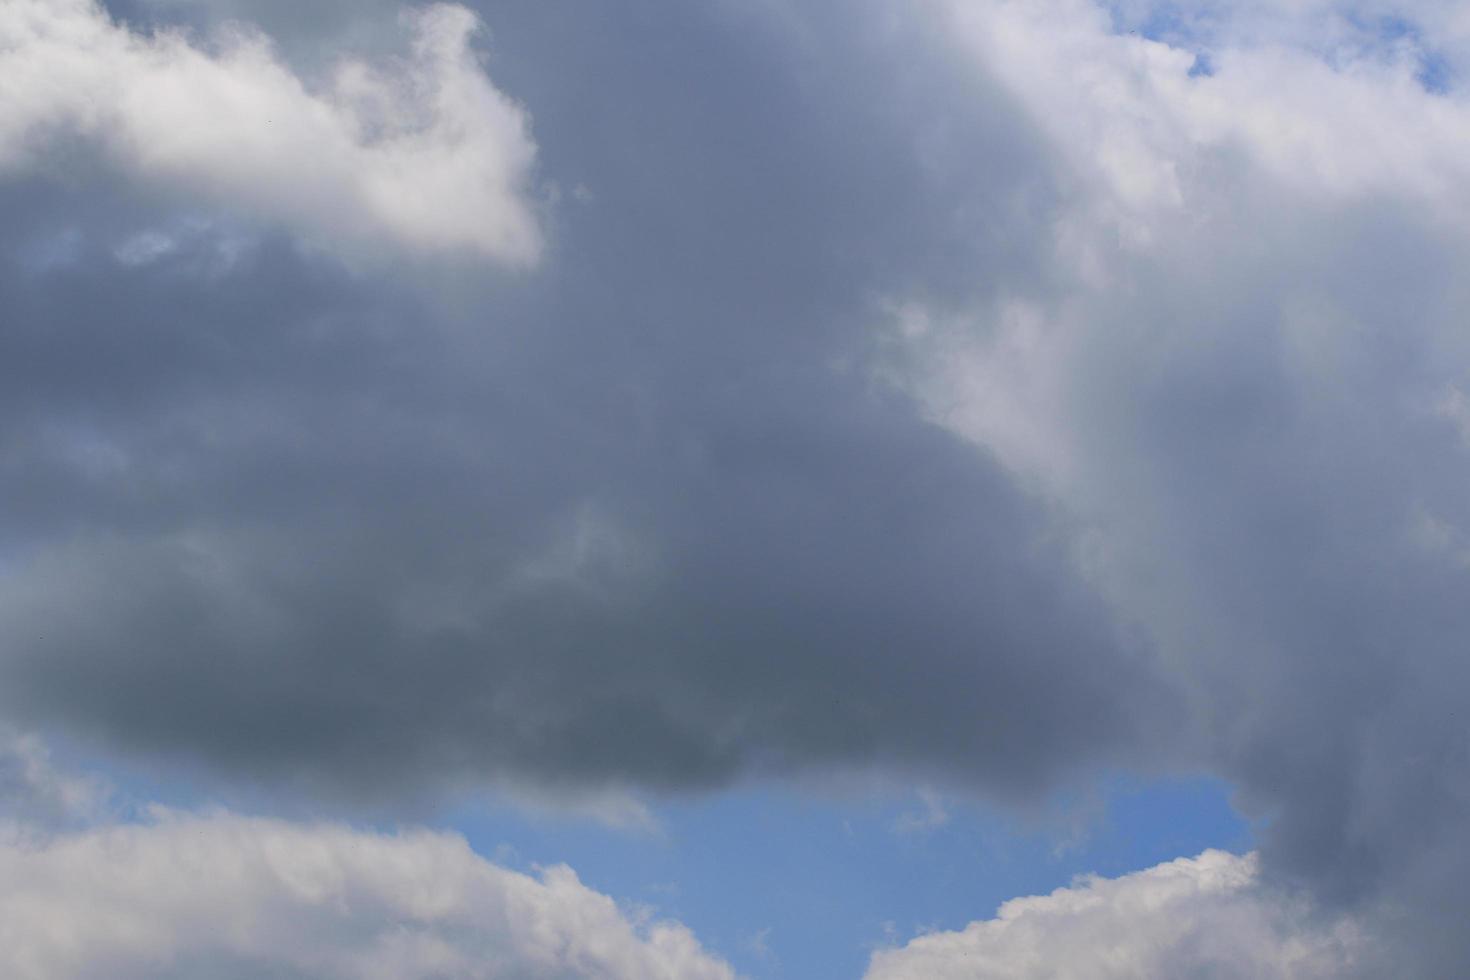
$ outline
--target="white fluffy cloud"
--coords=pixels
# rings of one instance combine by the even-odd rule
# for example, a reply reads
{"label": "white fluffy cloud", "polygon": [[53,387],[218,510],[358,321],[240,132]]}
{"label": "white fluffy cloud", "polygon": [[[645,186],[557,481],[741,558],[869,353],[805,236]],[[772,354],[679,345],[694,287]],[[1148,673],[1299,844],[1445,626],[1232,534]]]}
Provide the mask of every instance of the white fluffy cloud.
{"label": "white fluffy cloud", "polygon": [[1347,195],[1386,192],[1466,212],[1465,179],[1470,170],[1470,105],[1424,87],[1425,64],[1439,55],[1432,42],[1415,33],[1392,37],[1372,27],[1344,35],[1334,11],[1317,10],[1311,35],[1300,26],[1307,10],[1256,12],[1246,37],[1217,25],[1233,21],[1224,11],[1184,29],[1170,42],[1118,31],[1115,14],[1091,0],[1048,0],[1042,3],[951,4],[957,37],[1017,95],[1079,178],[1090,181],[1094,218],[1109,218],[1129,243],[1143,246],[1157,239],[1152,224],[1164,221],[1207,222],[1214,216],[1222,182],[1257,170],[1283,183],[1307,205]]}
{"label": "white fluffy cloud", "polygon": [[325,84],[311,86],[280,60],[266,37],[241,27],[207,46],[175,30],[144,34],[114,22],[94,0],[10,0],[0,13],[0,173],[44,169],[65,142],[79,138],[98,148],[112,167],[155,185],[186,188],[203,200],[283,223],[319,244],[355,252],[386,242],[415,251],[468,250],[507,264],[524,265],[536,260],[541,240],[532,203],[527,198],[535,154],[525,111],[490,83],[469,44],[477,17],[464,7],[439,3],[404,16],[412,35],[411,54],[380,66],[345,58]]}
{"label": "white fluffy cloud", "polygon": [[122,825],[46,838],[0,841],[0,973],[15,980],[190,977],[249,978],[289,975],[324,980],[412,980],[416,978],[598,978],[602,980],[732,980],[734,973],[679,924],[630,918],[613,900],[584,886],[567,866],[548,868],[536,879],[481,860],[459,836],[418,830],[388,836],[328,824],[306,825],[226,814],[186,815],[159,812],[150,824]]}
{"label": "white fluffy cloud", "polygon": [[1364,940],[1351,920],[1323,921],[1306,904],[1266,890],[1258,883],[1256,857],[1208,851],[1198,857],[1181,859],[1116,879],[1090,877],[1045,896],[1012,899],[1001,906],[994,919],[972,923],[962,931],[923,935],[901,948],[876,953],[866,980],[1088,980],[1204,977],[1273,980],[1340,977],[1352,970]]}

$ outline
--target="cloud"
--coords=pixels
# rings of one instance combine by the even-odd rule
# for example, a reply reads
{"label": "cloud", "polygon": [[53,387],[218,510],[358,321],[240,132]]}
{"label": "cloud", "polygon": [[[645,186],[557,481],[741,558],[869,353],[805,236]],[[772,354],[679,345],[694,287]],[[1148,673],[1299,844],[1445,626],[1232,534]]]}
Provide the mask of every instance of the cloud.
{"label": "cloud", "polygon": [[49,751],[37,737],[0,730],[0,829],[36,831],[43,832],[89,821],[101,815],[107,791],[100,779],[75,776],[59,771],[53,766]]}
{"label": "cloud", "polygon": [[[1092,763],[1167,755],[1173,696],[1067,563],[1046,513],[968,443],[931,425],[859,367],[871,347],[869,273],[895,285],[966,255],[1001,262],[1034,233],[986,189],[969,208],[1015,225],[1006,243],[957,248],[931,238],[925,223],[952,221],[951,182],[976,176],[967,160],[984,155],[999,185],[1030,187],[1026,136],[1001,103],[958,102],[954,160],[912,160],[912,108],[944,103],[959,79],[942,66],[896,95],[871,70],[871,56],[911,65],[922,37],[885,41],[832,8],[819,15],[834,36],[818,101],[776,98],[800,77],[800,41],[761,16],[692,7],[659,22],[679,44],[609,66],[608,50],[644,50],[641,22],[610,12],[574,22],[532,9],[497,13],[498,69],[533,106],[559,183],[596,186],[596,203],[573,212],[537,275],[510,285],[405,270],[364,279],[274,236],[243,236],[107,181],[62,187],[36,178],[0,188],[13,202],[1,272],[12,315],[0,337],[0,464],[15,507],[0,553],[0,706],[33,727],[58,725],[95,748],[201,762],[214,774],[336,797],[418,801],[493,781],[563,800],[623,788],[660,792],[715,788],[747,776],[878,769],[922,772],[1009,798],[1028,797]],[[709,87],[670,83],[719,68]]]}
{"label": "cloud", "polygon": [[[1268,36],[1240,42],[1226,28],[1216,28],[1221,37],[1182,35],[1172,44],[1114,30],[1108,8],[1086,0],[1061,0],[1037,5],[951,4],[956,32],[982,62],[1028,106],[1076,177],[1087,180],[1094,204],[1130,235],[1146,235],[1151,222],[1211,217],[1211,201],[1201,184],[1211,166],[1236,178],[1255,172],[1296,195],[1299,207],[1336,203],[1354,195],[1389,194],[1408,203],[1463,209],[1466,146],[1464,102],[1425,89],[1421,79],[1422,42],[1374,43],[1366,26],[1355,44],[1345,38],[1310,48],[1277,19],[1261,23]],[[1040,66],[1064,62],[1079,65],[1077,76],[1057,77]],[[1212,70],[1204,75],[1195,70],[1200,50],[1208,50]],[[1316,22],[1334,21],[1329,11],[1319,11]]]}
{"label": "cloud", "polygon": [[954,4],[955,39],[1045,127],[1072,196],[1052,214],[1052,277],[1042,289],[1023,284],[980,302],[946,304],[896,297],[890,304],[894,358],[884,370],[924,404],[930,418],[996,455],[1016,478],[1070,517],[1075,565],[1159,653],[1160,670],[1184,688],[1194,723],[1192,752],[1240,786],[1239,803],[1262,823],[1262,874],[1310,884],[1322,900],[1374,907],[1425,976],[1451,972],[1467,953],[1448,924],[1465,908],[1464,873],[1470,862],[1458,833],[1470,811],[1463,787],[1470,760],[1460,720],[1468,677],[1457,639],[1467,632],[1460,539],[1470,517],[1459,489],[1470,474],[1452,399],[1470,367],[1462,331],[1466,157],[1459,145],[1470,119],[1462,94],[1427,90],[1402,46],[1310,46],[1257,10],[1248,30],[1225,23],[1208,36],[1213,74],[1194,74],[1187,30],[1170,45],[1118,30],[1100,7]]}
{"label": "cloud", "polygon": [[628,915],[609,897],[589,889],[565,865],[548,868],[531,878],[481,860],[457,835],[416,830],[384,835],[333,824],[301,824],[220,813],[194,814],[159,811],[150,823],[111,826],[34,841],[0,841],[0,970],[18,980],[67,980],[104,975],[119,978],[308,976],[314,978],[593,978],[733,980],[734,973],[679,924]]}
{"label": "cloud", "polygon": [[[359,277],[271,233],[245,235],[197,202],[252,204],[307,238],[484,248],[466,232],[419,239],[413,223],[367,204],[370,175],[397,172],[356,124],[428,118],[466,85],[525,147],[522,113],[495,99],[460,44],[466,16],[441,10],[420,23],[420,56],[301,83],[251,37],[212,46],[116,26],[83,5],[8,6],[18,151],[73,161],[88,179],[55,181],[17,155],[0,190],[0,466],[8,516],[0,536],[0,706],[7,716],[123,754],[199,762],[217,778],[344,799],[436,799],[463,786],[502,782],[556,800],[713,789],[743,778],[879,769],[911,784],[1033,800],[1063,780],[1178,765],[1227,777],[1261,828],[1261,888],[1307,883],[1324,908],[1351,905],[1423,975],[1453,975],[1465,960],[1469,746],[1464,737],[1468,456],[1455,392],[1467,391],[1464,93],[1424,79],[1427,63],[1466,64],[1453,16],[1436,5],[1191,5],[1176,25],[1154,4],[987,3],[754,5],[641,1],[613,12],[510,3],[496,10],[496,79],[535,110],[539,175],[596,199],[561,211],[536,276],[487,286],[448,267]],[[320,162],[257,187],[214,167],[220,147],[169,150],[183,187],[166,186],[128,127],[160,106],[75,98],[71,79],[133,65],[188,108],[238,76],[325,133]],[[59,116],[42,114],[17,52],[80,51],[98,56],[57,62]],[[336,34],[288,31],[298,4],[212,3],[232,14],[270,10],[281,51]],[[474,219],[449,178],[415,184],[463,228],[515,228]],[[32,127],[50,118],[70,127],[64,143]]]}
{"label": "cloud", "polygon": [[8,94],[0,115],[0,175],[52,170],[79,140],[121,173],[155,188],[185,188],[206,203],[281,224],[313,242],[355,255],[381,248],[433,252],[469,251],[515,267],[532,264],[541,251],[541,236],[530,192],[535,152],[525,111],[491,84],[469,44],[479,22],[468,8],[446,4],[427,6],[403,17],[412,39],[409,55],[379,64],[344,57],[320,85],[306,81],[281,62],[267,37],[236,24],[207,46],[176,29],[145,33],[116,22],[93,0],[17,0],[0,13],[0,74]]}
{"label": "cloud", "polygon": [[916,791],[923,810],[902,812],[893,823],[894,832],[902,835],[923,834],[931,832],[948,824],[952,818],[944,804],[943,798],[930,787],[921,787]]}
{"label": "cloud", "polygon": [[993,919],[970,923],[964,930],[921,935],[904,946],[874,953],[865,980],[1040,980],[1080,980],[1084,978],[1144,980],[1191,977],[1310,980],[1358,975],[1369,951],[1360,928],[1350,919],[1324,917],[1305,900],[1271,892],[1260,884],[1255,857],[1208,851],[1195,858],[1183,858],[1115,879],[1087,877],[1049,895],[1014,899],[1003,904]]}

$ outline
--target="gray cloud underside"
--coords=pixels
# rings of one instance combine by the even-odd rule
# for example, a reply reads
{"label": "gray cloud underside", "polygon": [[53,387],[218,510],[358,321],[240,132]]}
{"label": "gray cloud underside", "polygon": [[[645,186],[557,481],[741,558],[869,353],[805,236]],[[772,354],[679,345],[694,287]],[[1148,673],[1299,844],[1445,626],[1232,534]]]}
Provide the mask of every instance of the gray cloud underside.
{"label": "gray cloud underside", "polygon": [[[921,420],[908,400],[874,383],[865,364],[875,281],[896,289],[952,272],[941,288],[975,288],[961,268],[1021,273],[1022,237],[971,244],[935,228],[952,203],[909,154],[908,110],[958,82],[941,66],[898,94],[864,78],[859,56],[901,57],[854,29],[818,61],[763,21],[695,6],[644,59],[624,60],[654,12],[640,7],[604,22],[495,10],[496,75],[534,110],[537,143],[594,197],[557,210],[556,247],[536,276],[476,283],[483,271],[378,286],[266,232],[198,221],[96,176],[7,185],[9,327],[3,332],[4,474],[10,503],[3,598],[5,700],[28,724],[60,721],[132,747],[187,752],[246,772],[392,795],[401,783],[503,775],[550,782],[716,785],[744,772],[835,765],[938,769],[1018,792],[1140,741],[1169,699],[1069,569],[1044,516],[983,454]],[[1024,126],[1003,103],[959,101],[961,139],[941,166],[985,157],[1007,194],[975,194],[969,221],[1016,220],[1031,186]],[[531,39],[564,55],[555,70],[535,59]],[[854,84],[870,90],[859,100],[831,101]],[[961,242],[970,254],[931,262]]]}

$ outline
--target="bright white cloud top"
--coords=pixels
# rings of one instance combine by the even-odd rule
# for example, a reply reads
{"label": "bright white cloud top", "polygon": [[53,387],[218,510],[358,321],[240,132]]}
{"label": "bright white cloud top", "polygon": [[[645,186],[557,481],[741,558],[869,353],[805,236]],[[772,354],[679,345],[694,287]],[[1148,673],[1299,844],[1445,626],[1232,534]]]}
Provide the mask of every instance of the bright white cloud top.
{"label": "bright white cloud top", "polygon": [[[1152,223],[1187,221],[1198,225],[1220,216],[1220,201],[1242,192],[1241,179],[1258,173],[1293,192],[1297,208],[1321,207],[1377,193],[1440,209],[1444,218],[1463,218],[1470,203],[1470,104],[1426,85],[1426,70],[1445,54],[1422,35],[1383,37],[1388,10],[1360,13],[1330,8],[1264,12],[1219,8],[1196,24],[1182,13],[1183,27],[1156,39],[1120,29],[1119,14],[1091,0],[1045,0],[1037,3],[956,3],[943,6],[957,39],[1020,100],[1098,210],[1089,214],[1139,248],[1151,243]],[[1148,23],[1154,7],[1136,11],[1137,22]]]}
{"label": "bright white cloud top", "polygon": [[94,0],[9,0],[0,10],[0,74],[6,95],[0,102],[0,172],[45,169],[68,142],[79,138],[98,147],[107,163],[155,187],[188,188],[205,200],[281,223],[317,243],[354,253],[387,245],[432,252],[470,251],[516,267],[534,263],[542,242],[530,193],[535,151],[524,109],[493,87],[471,46],[478,18],[464,7],[441,3],[403,16],[412,38],[410,56],[379,65],[347,58],[323,85],[310,85],[279,59],[268,38],[245,27],[235,28],[207,45],[176,31],[141,34],[115,23]]}
{"label": "bright white cloud top", "polygon": [[1047,895],[1006,901],[991,920],[970,923],[964,930],[923,935],[901,948],[875,953],[865,980],[1174,980],[1186,977],[1209,977],[1218,980],[1324,980],[1350,975],[1364,939],[1352,920],[1327,920],[1307,902],[1268,892],[1259,884],[1256,857],[1208,851],[1195,858],[1183,858],[1116,879],[1088,878]]}
{"label": "bright white cloud top", "polygon": [[113,826],[58,836],[0,837],[0,972],[15,980],[78,980],[89,977],[133,978],[299,976],[322,980],[481,980],[537,977],[570,980],[734,980],[731,968],[705,952],[689,931],[676,923],[632,917],[608,897],[588,888],[565,866],[547,868],[537,879],[498,867],[477,856],[459,836],[416,830],[388,836],[330,824],[300,824],[222,814],[194,815],[159,812],[151,823]]}

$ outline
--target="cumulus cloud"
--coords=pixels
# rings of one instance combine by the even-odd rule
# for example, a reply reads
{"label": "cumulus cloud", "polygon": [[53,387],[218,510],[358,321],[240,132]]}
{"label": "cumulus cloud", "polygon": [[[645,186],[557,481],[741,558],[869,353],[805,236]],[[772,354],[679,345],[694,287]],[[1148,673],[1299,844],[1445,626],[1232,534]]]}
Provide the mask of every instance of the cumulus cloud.
{"label": "cumulus cloud", "polygon": [[[1212,219],[1217,194],[1238,194],[1238,188],[1215,186],[1217,176],[1229,180],[1259,173],[1295,195],[1298,207],[1319,206],[1371,194],[1383,194],[1457,215],[1464,212],[1469,105],[1427,89],[1422,78],[1423,43],[1405,37],[1392,44],[1375,38],[1371,24],[1359,32],[1359,44],[1346,39],[1311,46],[1288,30],[1257,27],[1263,38],[1238,39],[1235,32],[1218,27],[1219,37],[1184,34],[1173,43],[1115,29],[1113,12],[1089,0],[1062,0],[1040,4],[950,4],[957,31],[986,67],[1015,92],[1046,130],[1075,177],[1087,180],[1093,221],[1111,219],[1115,229],[1143,245],[1155,222]],[[1056,74],[1051,65],[1074,64],[1073,73]],[[1328,11],[1320,11],[1316,23],[1333,20]]]}
{"label": "cumulus cloud", "polygon": [[0,80],[7,93],[0,116],[0,175],[52,169],[77,139],[98,151],[113,168],[157,188],[187,188],[203,201],[282,224],[316,243],[355,254],[382,246],[433,252],[470,251],[513,266],[534,263],[542,245],[529,187],[535,154],[525,111],[489,82],[470,43],[479,21],[466,7],[438,3],[403,16],[412,41],[409,55],[379,64],[344,58],[321,84],[308,83],[280,60],[267,37],[236,24],[207,45],[176,29],[145,33],[114,21],[95,0],[17,0],[0,11]]}
{"label": "cumulus cloud", "polygon": [[[507,780],[548,798],[716,787],[748,775],[878,767],[916,784],[1024,796],[1103,768],[1185,764],[1228,777],[1261,827],[1260,888],[1306,881],[1322,903],[1358,902],[1422,976],[1462,973],[1470,744],[1464,736],[1469,456],[1459,392],[1468,391],[1465,101],[1453,78],[1466,59],[1447,5],[973,3],[756,5],[646,2],[638,14],[510,4],[497,11],[496,79],[534,107],[548,180],[596,191],[587,208],[567,209],[539,276],[504,287],[348,277],[309,251],[156,212],[131,181],[67,184],[28,173],[65,133],[125,174],[178,178],[215,201],[243,201],[310,235],[477,248],[511,262],[534,255],[532,223],[479,222],[450,163],[384,210],[375,194],[417,150],[497,153],[514,203],[530,160],[522,115],[495,96],[463,46],[467,15],[435,7],[409,59],[301,83],[251,35],[206,46],[175,33],[128,30],[75,3],[7,5],[5,63],[23,97],[7,105],[0,262],[0,467],[8,515],[0,539],[0,703],[5,713],[120,752],[200,759],[215,773],[340,794],[431,795],[470,782]],[[156,107],[212,113],[230,78],[322,143],[298,179],[272,130],[186,129],[154,142]],[[207,7],[292,21],[296,5],[222,0]],[[454,120],[478,99],[502,143]],[[129,68],[169,96],[122,102]],[[258,187],[225,163],[239,152],[274,176]],[[21,71],[28,57],[61,83],[46,89]]]}
{"label": "cumulus cloud", "polygon": [[1261,887],[1256,858],[1209,850],[1196,858],[1179,859],[1116,879],[1087,877],[1048,895],[1013,899],[1003,904],[993,919],[971,923],[964,930],[923,935],[898,948],[874,954],[865,980],[1159,980],[1183,977],[1239,978],[1243,980],[1307,980],[1357,976],[1371,952],[1358,925],[1351,918],[1326,918],[1304,899],[1285,896]]}
{"label": "cumulus cloud", "polygon": [[[1237,782],[1247,811],[1264,817],[1263,874],[1309,881],[1322,897],[1422,909],[1423,919],[1388,912],[1378,925],[1410,931],[1419,974],[1440,976],[1467,955],[1439,910],[1464,908],[1467,744],[1460,729],[1467,675],[1458,640],[1468,629],[1459,541],[1470,517],[1459,489],[1470,475],[1453,403],[1470,364],[1463,338],[1466,157],[1460,146],[1470,122],[1463,94],[1424,85],[1415,51],[1434,42],[1313,45],[1293,31],[1297,16],[1334,20],[1326,8],[1249,10],[1249,22],[1161,42],[1121,30],[1103,8],[1071,2],[1050,5],[952,4],[956,40],[1039,121],[1071,196],[1049,216],[1052,241],[1047,285],[1005,289],[979,303],[934,303],[902,297],[891,303],[895,359],[885,368],[940,424],[982,446],[1071,519],[1074,562],[1122,618],[1152,638],[1162,670],[1186,689],[1199,756]],[[1190,43],[1210,43],[1211,72],[1197,72]]]}
{"label": "cumulus cloud", "polygon": [[733,980],[733,970],[703,949],[686,927],[622,910],[611,898],[587,888],[567,866],[549,867],[533,877],[501,868],[478,857],[459,836],[419,830],[383,835],[331,824],[303,824],[218,813],[203,815],[158,811],[149,823],[111,826],[39,840],[0,841],[0,970],[18,980],[73,980],[101,976],[122,978],[302,976],[317,980],[383,978],[555,978]]}

